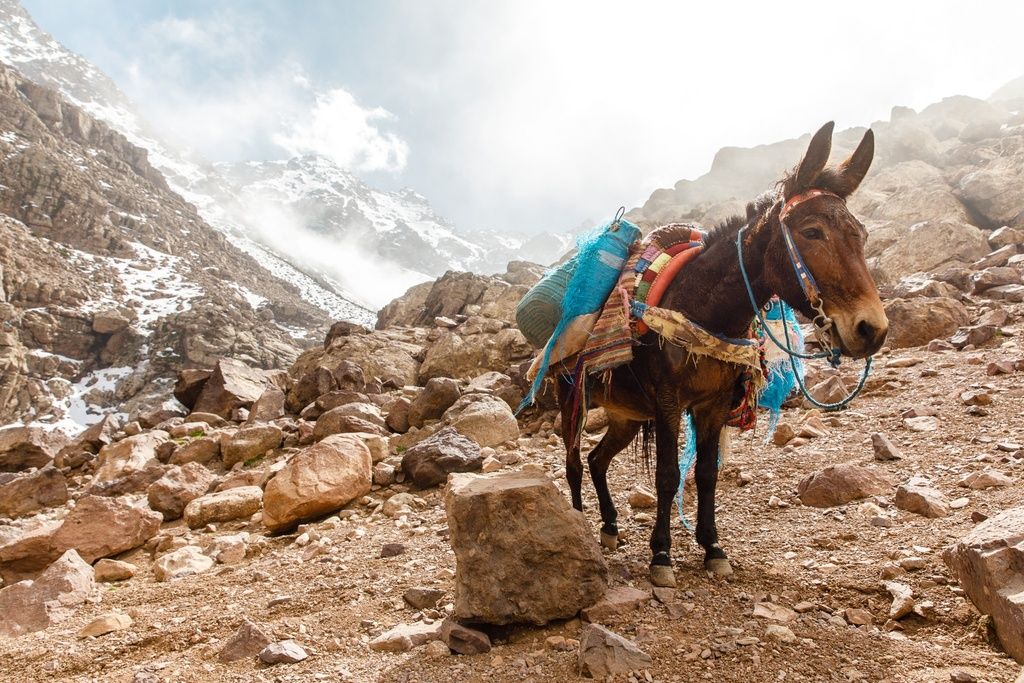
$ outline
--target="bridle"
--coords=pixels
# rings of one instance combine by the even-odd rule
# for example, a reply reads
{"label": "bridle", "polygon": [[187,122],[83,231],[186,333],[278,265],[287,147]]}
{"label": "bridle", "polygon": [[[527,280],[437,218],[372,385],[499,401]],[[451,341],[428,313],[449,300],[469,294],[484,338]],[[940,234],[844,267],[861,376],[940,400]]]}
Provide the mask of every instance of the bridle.
{"label": "bridle", "polygon": [[[796,359],[827,359],[832,367],[838,367],[841,361],[841,350],[836,340],[834,321],[824,312],[824,305],[817,284],[802,258],[795,244],[791,231],[786,223],[786,219],[795,207],[804,202],[820,196],[832,196],[844,201],[836,194],[826,190],[814,188],[797,194],[785,201],[781,196],[776,203],[782,205],[779,214],[779,223],[787,252],[801,288],[811,307],[817,314],[812,321],[814,335],[823,351],[815,353],[805,353],[792,348],[788,326],[784,326],[785,342],[779,341],[766,323],[761,307],[757,304],[744,262],[742,240],[744,232],[750,227],[749,223],[738,230],[736,241],[737,254],[741,273],[751,306],[767,337],[788,356],[801,392],[814,406],[827,410],[835,410],[846,406],[860,393],[870,372],[873,356],[868,357],[858,385],[851,394],[836,403],[822,403],[812,397],[804,385],[796,366]],[[780,304],[785,308],[786,304],[780,300]]]}

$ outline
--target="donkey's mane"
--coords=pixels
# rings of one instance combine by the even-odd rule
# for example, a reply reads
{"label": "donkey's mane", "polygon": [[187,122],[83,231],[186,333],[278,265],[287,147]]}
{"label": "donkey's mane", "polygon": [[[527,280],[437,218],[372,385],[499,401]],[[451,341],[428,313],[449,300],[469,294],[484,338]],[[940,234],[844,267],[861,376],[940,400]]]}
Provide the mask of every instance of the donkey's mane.
{"label": "donkey's mane", "polygon": [[736,233],[744,226],[754,221],[757,217],[770,209],[777,197],[777,193],[773,191],[766,191],[760,195],[753,201],[747,204],[745,216],[735,215],[727,219],[708,232],[704,239],[705,249],[714,244],[727,238],[730,242],[734,241]]}

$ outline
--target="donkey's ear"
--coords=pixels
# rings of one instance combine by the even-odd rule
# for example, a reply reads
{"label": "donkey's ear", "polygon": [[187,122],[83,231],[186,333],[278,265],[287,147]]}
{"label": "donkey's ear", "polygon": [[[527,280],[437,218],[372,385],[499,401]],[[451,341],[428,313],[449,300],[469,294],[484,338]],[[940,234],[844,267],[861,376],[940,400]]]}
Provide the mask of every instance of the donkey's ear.
{"label": "donkey's ear", "polygon": [[795,185],[791,190],[798,192],[812,187],[814,182],[827,163],[830,154],[834,123],[830,121],[820,128],[812,138],[808,148],[798,168],[795,178]]}
{"label": "donkey's ear", "polygon": [[868,128],[854,153],[837,168],[837,180],[834,184],[835,193],[845,198],[854,192],[859,186],[869,169],[873,159],[874,149],[874,135],[872,130]]}

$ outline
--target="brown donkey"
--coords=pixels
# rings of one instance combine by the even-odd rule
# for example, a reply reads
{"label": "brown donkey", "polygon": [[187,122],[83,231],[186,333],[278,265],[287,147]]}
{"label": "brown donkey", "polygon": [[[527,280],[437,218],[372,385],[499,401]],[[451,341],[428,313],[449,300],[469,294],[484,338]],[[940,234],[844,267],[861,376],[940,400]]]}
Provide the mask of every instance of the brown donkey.
{"label": "brown donkey", "polygon": [[[779,192],[766,194],[748,206],[746,218],[735,217],[708,234],[702,254],[685,268],[666,291],[660,306],[679,312],[710,331],[735,339],[746,335],[754,315],[741,272],[737,238],[742,228],[742,256],[756,304],[763,307],[774,293],[811,320],[819,315],[795,272],[780,219],[783,214],[795,248],[816,284],[820,299],[814,303],[832,320],[832,337],[844,355],[863,359],[879,350],[889,325],[864,257],[865,227],[849,212],[845,199],[856,190],[871,164],[874,151],[873,132],[868,130],[853,155],[836,168],[825,168],[830,153],[833,125],[830,121],[815,134],[799,167],[779,183]],[[596,377],[590,379],[592,403],[605,407],[610,422],[606,433],[587,459],[600,506],[602,543],[614,549],[617,541],[617,513],[608,489],[607,472],[611,460],[638,436],[642,426],[653,422],[656,456],[657,519],[651,538],[651,582],[657,586],[675,586],[670,553],[670,522],[673,500],[679,488],[678,445],[683,411],[691,411],[696,429],[697,541],[705,550],[705,568],[721,576],[732,573],[727,557],[718,542],[715,520],[715,499],[719,438],[731,408],[742,368],[660,341],[655,332],[642,336],[632,362],[615,370],[607,387]],[[566,475],[575,509],[582,509],[581,489],[583,469],[578,446],[567,451]],[[565,443],[573,443],[568,384],[560,377],[558,389]]]}

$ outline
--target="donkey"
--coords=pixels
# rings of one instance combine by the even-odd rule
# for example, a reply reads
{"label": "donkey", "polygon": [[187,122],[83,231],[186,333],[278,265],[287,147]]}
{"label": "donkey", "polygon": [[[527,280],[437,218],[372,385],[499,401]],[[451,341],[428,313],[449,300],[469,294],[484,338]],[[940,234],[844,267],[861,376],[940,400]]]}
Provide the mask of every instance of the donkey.
{"label": "donkey", "polygon": [[[831,336],[843,355],[861,359],[876,353],[886,338],[889,323],[864,258],[865,228],[849,211],[845,200],[862,182],[874,155],[874,136],[869,128],[853,154],[837,167],[827,167],[834,124],[830,121],[814,135],[800,164],[777,184],[777,192],[765,194],[747,206],[746,217],[733,217],[707,235],[703,252],[684,268],[665,292],[660,306],[680,312],[708,330],[732,338],[746,337],[754,314],[740,265],[740,252],[756,306],[763,307],[774,293],[810,319],[831,320]],[[715,519],[715,496],[720,436],[732,406],[742,368],[659,340],[654,332],[644,334],[631,362],[614,370],[606,387],[599,376],[590,378],[590,404],[603,406],[610,422],[604,437],[588,456],[589,471],[599,500],[602,544],[614,549],[618,542],[617,513],[609,491],[607,473],[611,460],[636,438],[642,427],[653,423],[656,458],[657,519],[650,539],[652,585],[673,587],[670,526],[673,500],[679,488],[678,443],[683,413],[690,410],[696,430],[696,479],[698,506],[695,537],[705,551],[704,568],[718,576],[733,573],[726,554],[719,545]],[[582,510],[582,466],[579,445],[567,449],[566,475],[574,508]],[[564,442],[574,443],[568,379],[559,377],[557,384]],[[795,270],[799,260],[817,283],[817,292],[808,291]],[[784,232],[789,228],[796,258],[793,262]]]}

